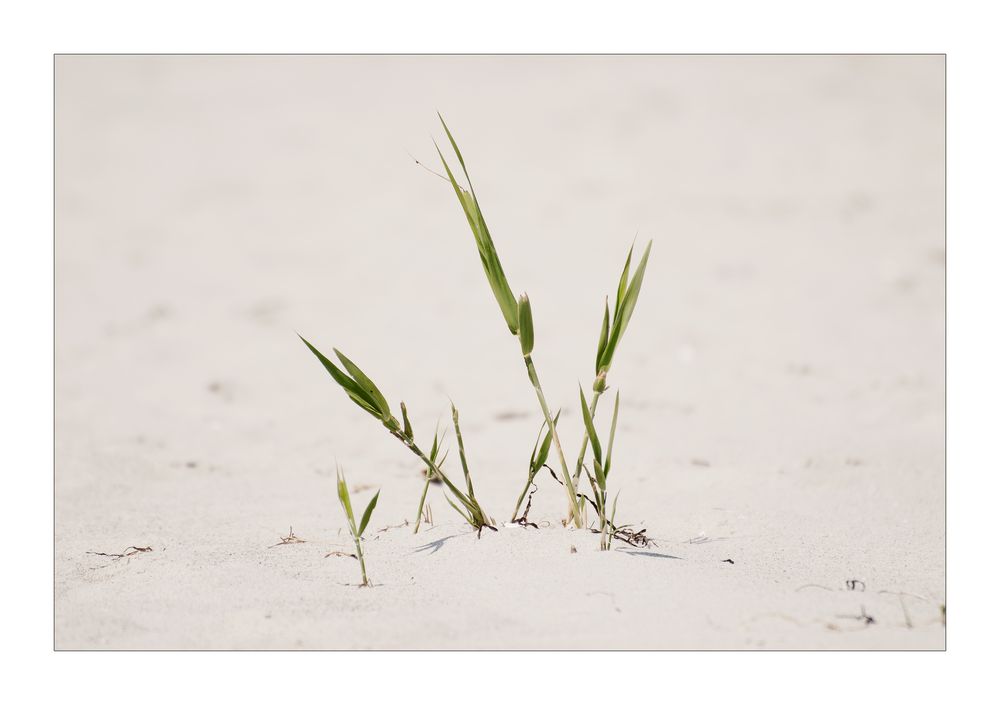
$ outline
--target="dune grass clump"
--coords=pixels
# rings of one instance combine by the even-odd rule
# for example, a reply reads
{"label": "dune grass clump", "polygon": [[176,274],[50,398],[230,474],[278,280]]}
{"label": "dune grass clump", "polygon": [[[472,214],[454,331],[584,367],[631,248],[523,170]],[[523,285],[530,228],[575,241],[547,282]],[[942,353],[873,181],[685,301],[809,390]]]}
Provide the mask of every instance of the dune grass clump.
{"label": "dune grass clump", "polygon": [[[338,367],[303,337],[298,336],[355,404],[380,421],[393,437],[400,441],[427,466],[427,479],[418,511],[418,529],[428,483],[436,478],[441,480],[457,502],[447,500],[478,533],[484,528],[494,528],[492,521],[475,497],[471,476],[464,458],[464,450],[459,436],[460,449],[463,457],[463,471],[466,482],[466,491],[462,490],[448,478],[442,468],[443,458],[437,458],[440,447],[439,438],[436,432],[431,455],[425,454],[415,442],[414,433],[404,402],[400,404],[403,419],[402,423],[392,415],[388,402],[371,379],[355,364],[338,350],[333,350],[346,371]],[[458,413],[453,404],[452,408],[455,430],[459,434]]]}
{"label": "dune grass clump", "polygon": [[[601,550],[608,550],[613,539],[621,539],[633,545],[646,545],[645,529],[637,532],[614,523],[618,496],[609,504],[608,482],[621,395],[617,393],[605,452],[598,438],[595,421],[599,399],[608,387],[607,378],[616,352],[635,309],[652,245],[648,243],[633,274],[631,267],[634,246],[630,248],[617,288],[613,313],[606,297],[595,362],[595,373],[589,405],[581,385],[579,392],[585,430],[575,467],[570,470],[557,429],[560,411],[553,414],[545,395],[533,359],[535,329],[530,301],[526,293],[515,298],[503,269],[463,157],[443,117],[441,121],[469,188],[460,185],[439,147],[435,146],[474,237],[480,261],[509,332],[518,339],[519,350],[543,418],[528,465],[527,481],[516,502],[511,522],[525,526],[536,526],[527,520],[536,476],[544,466],[566,491],[569,507],[569,520],[577,528],[585,528],[588,504],[596,511]],[[304,343],[353,402],[381,422],[388,432],[416,455],[427,468],[414,526],[416,534],[425,515],[425,503],[430,484],[438,480],[446,487],[445,499],[480,535],[484,527],[496,531],[493,521],[476,498],[456,407],[452,404],[452,419],[464,481],[464,490],[442,470],[448,452],[442,452],[443,436],[436,428],[430,453],[424,453],[416,443],[405,403],[400,403],[402,423],[391,412],[390,405],[371,379],[339,350],[333,349],[344,370],[340,368],[302,337]],[[338,470],[338,490],[354,534],[364,582],[368,585],[359,540],[378,495],[372,501],[357,532],[342,476]],[[546,464],[552,447],[558,459],[560,476]],[[581,478],[585,472],[592,498],[580,490]],[[586,462],[588,446],[593,456],[589,467]],[[517,517],[527,498],[524,514]]]}
{"label": "dune grass clump", "polygon": [[[548,431],[540,449],[537,442],[538,455],[547,455],[550,442],[555,448],[570,509],[570,520],[578,528],[583,528],[585,512],[584,498],[580,497],[578,489],[590,432],[585,433],[574,473],[570,473],[556,427],[556,417],[552,415],[531,356],[534,346],[534,327],[529,298],[525,293],[516,301],[502,267],[463,157],[451,132],[439,114],[442,124],[468,184],[468,190],[459,184],[441,150],[437,151],[474,236],[482,266],[510,333],[517,337],[528,376],[535,391]],[[592,398],[589,407],[584,402],[584,410],[592,423],[600,395],[607,389],[606,378],[616,350],[624,334],[637,302],[652,243],[647,246],[633,276],[629,278],[632,253],[630,249],[618,286],[615,309],[612,317],[606,300],[596,359]],[[527,482],[515,508],[515,517],[538,469],[544,465],[544,457],[539,461],[533,452]],[[599,504],[602,537],[607,518],[605,511],[606,490],[602,490]]]}
{"label": "dune grass clump", "polygon": [[363,534],[368,524],[379,497],[380,491],[375,494],[369,502],[362,516],[360,524],[356,523],[346,482],[342,469],[338,465],[337,472],[337,487],[339,500],[344,511],[355,544],[356,556],[359,561],[362,579],[362,586],[371,586],[366,570],[363,551],[361,543]]}

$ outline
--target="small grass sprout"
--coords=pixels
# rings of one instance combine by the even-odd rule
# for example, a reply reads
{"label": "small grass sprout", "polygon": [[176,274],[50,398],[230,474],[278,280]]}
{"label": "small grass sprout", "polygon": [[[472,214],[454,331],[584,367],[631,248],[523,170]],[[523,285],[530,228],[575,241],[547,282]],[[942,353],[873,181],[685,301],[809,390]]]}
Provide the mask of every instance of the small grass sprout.
{"label": "small grass sprout", "polygon": [[[449,479],[442,469],[444,457],[438,458],[440,439],[436,432],[431,456],[424,453],[415,442],[413,429],[408,416],[405,404],[400,404],[404,423],[394,417],[384,396],[370,378],[341,351],[333,349],[345,370],[340,368],[304,338],[299,337],[353,402],[381,422],[391,435],[401,442],[427,466],[427,477],[418,513],[418,519],[415,531],[419,529],[419,518],[422,514],[427,485],[436,478],[441,480],[457,501],[457,506],[449,497],[449,502],[475,530],[481,533],[484,526],[491,528],[493,523],[474,496],[470,474],[463,458],[463,471],[465,475],[467,491],[463,491]],[[458,434],[458,422],[457,411],[453,405],[454,426]],[[459,438],[460,449],[464,452]]]}
{"label": "small grass sprout", "polygon": [[361,541],[379,497],[380,491],[377,491],[368,504],[361,518],[360,524],[356,523],[351,501],[343,471],[338,464],[337,473],[337,483],[338,497],[345,514],[355,544],[356,556],[359,561],[362,579],[361,586],[371,586],[367,573]]}
{"label": "small grass sprout", "polygon": [[459,185],[448,163],[439,147],[435,146],[474,236],[483,269],[510,332],[518,337],[524,363],[558,456],[565,486],[572,512],[573,523],[578,529],[583,527],[583,518],[574,493],[575,484],[569,471],[559,437],[531,355],[534,345],[534,329],[529,299],[525,293],[516,301],[503,270],[462,155],[447,125],[439,113],[439,118],[457,158],[469,187],[468,190]]}
{"label": "small grass sprout", "polygon": [[[426,498],[429,487],[432,482],[441,482],[441,479],[435,473],[431,466],[425,467],[425,481],[417,511],[417,516],[414,523],[414,534],[418,533],[420,525],[422,521],[429,521],[430,513],[424,511]],[[432,466],[439,467],[443,465],[448,453],[446,450],[439,460],[443,435],[438,434],[440,429],[436,428],[434,438],[429,456]],[[404,419],[406,419],[405,405],[401,404],[403,411]],[[410,434],[412,437],[412,428]]]}
{"label": "small grass sprout", "polygon": [[617,494],[609,517],[607,502],[608,495],[607,482],[612,466],[612,452],[618,417],[620,396],[617,392],[608,440],[606,453],[602,454],[602,448],[581,386],[579,392],[580,402],[588,439],[593,453],[593,473],[583,465],[594,496],[592,502],[598,516],[601,550],[608,550],[615,531],[613,523],[617,502]]}
{"label": "small grass sprout", "polygon": [[[547,430],[547,424],[543,421],[537,435],[536,440],[529,462],[527,479],[524,487],[518,498],[512,517],[511,522],[519,521],[518,514],[522,505],[537,474],[545,465],[549,452],[552,439],[551,431]],[[556,416],[553,421],[556,426],[561,412],[557,412]],[[526,512],[522,519],[527,520]],[[542,431],[546,431],[543,439]]]}
{"label": "small grass sprout", "polygon": [[[615,308],[613,318],[610,314],[607,298],[599,337],[595,365],[595,375],[589,407],[584,407],[592,420],[595,416],[599,398],[607,388],[607,375],[610,370],[614,355],[628,325],[637,302],[650,252],[652,243],[649,241],[631,280],[629,276],[634,246],[630,248],[617,288]],[[578,488],[587,447],[589,434],[585,432],[577,459],[574,476],[574,489]]]}

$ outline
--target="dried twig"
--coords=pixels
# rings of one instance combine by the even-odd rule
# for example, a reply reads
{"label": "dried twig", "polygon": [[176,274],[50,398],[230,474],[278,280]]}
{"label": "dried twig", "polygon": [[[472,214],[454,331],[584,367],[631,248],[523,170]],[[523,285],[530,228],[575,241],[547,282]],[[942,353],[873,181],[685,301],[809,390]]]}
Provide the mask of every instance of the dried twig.
{"label": "dried twig", "polygon": [[344,557],[352,558],[357,560],[357,556],[354,554],[341,551],[335,550],[326,554],[323,558],[327,558],[331,556]]}
{"label": "dried twig", "polygon": [[294,535],[291,525],[290,527],[288,536],[284,537],[279,537],[280,541],[278,543],[268,547],[269,548],[285,545],[297,543],[302,543],[306,542],[306,541]]}
{"label": "dried twig", "polygon": [[521,526],[525,528],[530,527],[537,529],[539,528],[536,523],[528,521],[528,515],[530,511],[532,498],[533,494],[537,491],[537,485],[532,481],[531,486],[532,488],[528,494],[526,506],[524,512],[520,518],[516,519],[513,523]]}
{"label": "dried twig", "polygon": [[150,552],[153,550],[150,546],[144,547],[130,546],[121,553],[109,553],[88,551],[87,554],[92,555],[112,558],[112,560],[117,561],[123,558],[129,558],[140,553]]}

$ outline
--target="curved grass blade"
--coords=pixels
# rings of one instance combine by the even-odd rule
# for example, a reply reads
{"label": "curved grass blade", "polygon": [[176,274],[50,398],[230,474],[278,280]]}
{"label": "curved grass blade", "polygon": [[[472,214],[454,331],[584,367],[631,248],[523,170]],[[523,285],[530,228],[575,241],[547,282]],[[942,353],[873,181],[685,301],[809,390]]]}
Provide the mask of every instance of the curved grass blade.
{"label": "curved grass blade", "polygon": [[380,489],[372,498],[366,508],[362,516],[361,522],[357,532],[359,537],[363,534],[368,524],[380,494]]}
{"label": "curved grass blade", "polygon": [[599,374],[600,370],[600,361],[608,343],[609,329],[609,310],[607,296],[605,302],[605,310],[602,322],[601,331],[599,335],[599,341],[597,354],[595,364],[595,374]]}
{"label": "curved grass blade", "polygon": [[448,164],[436,143],[436,148],[475,237],[481,261],[489,283],[510,331],[513,335],[518,333],[518,306],[505,275],[484,218],[460,151],[447,126],[441,117],[442,124],[461,165],[470,189],[468,192],[458,184]]}
{"label": "curved grass blade", "polygon": [[591,442],[595,460],[595,465],[601,461],[602,457],[601,447],[587,403],[582,390],[582,385],[579,391],[580,395],[580,399],[583,417],[588,436]]}
{"label": "curved grass blade", "polygon": [[338,466],[337,475],[337,487],[339,500],[349,520],[352,532],[356,534],[355,528],[356,526],[350,499],[345,479],[341,470]]}
{"label": "curved grass blade", "polygon": [[607,485],[602,463],[596,459],[594,461],[594,470],[598,486],[602,492],[606,491]]}
{"label": "curved grass blade", "polygon": [[620,393],[616,391],[616,395],[608,441],[607,450],[603,470],[606,478],[610,473],[612,458],[612,452],[618,418],[620,397]]}
{"label": "curved grass blade", "polygon": [[413,440],[413,431],[411,423],[407,413],[405,403],[401,402],[400,403],[401,410],[404,423],[404,434],[408,439]]}
{"label": "curved grass blade", "polygon": [[372,380],[354,363],[338,349],[334,348],[335,353],[347,371],[354,379],[361,388],[365,390],[373,401],[373,405],[379,410],[382,417],[388,419],[391,415],[390,408],[386,400]]}
{"label": "curved grass blade", "polygon": [[597,372],[605,371],[609,368],[618,343],[624,333],[636,305],[648,259],[652,242],[648,243],[642,258],[631,281],[621,298],[620,304],[616,309],[614,319],[607,344],[601,357]]}
{"label": "curved grass blade", "polygon": [[523,355],[527,356],[531,354],[533,349],[534,341],[533,319],[529,300],[527,294],[522,294],[518,303],[518,335]]}
{"label": "curved grass blade", "polygon": [[452,403],[452,409],[453,421],[456,434],[456,439],[459,450],[460,459],[467,486],[468,496],[474,503],[475,499],[473,486],[466,458],[464,444],[459,424],[459,415],[456,407]]}
{"label": "curved grass blade", "polygon": [[370,414],[378,418],[382,418],[381,414],[374,399],[350,377],[342,371],[308,341],[300,335],[300,339],[308,347],[338,384],[356,404]]}
{"label": "curved grass blade", "polygon": [[[544,465],[548,456],[552,440],[552,434],[550,429],[542,441],[537,457],[533,463],[533,475],[537,473]],[[557,425],[562,410],[559,410],[553,420],[553,426]]]}
{"label": "curved grass blade", "polygon": [[634,248],[634,242],[630,249],[620,279],[616,294],[615,318],[618,319],[618,313],[621,309],[622,303],[626,290],[629,274],[631,260]]}
{"label": "curved grass blade", "polygon": [[460,508],[446,495],[445,496],[446,500],[463,518],[468,523],[474,528],[478,528],[475,522],[470,513],[468,514]]}

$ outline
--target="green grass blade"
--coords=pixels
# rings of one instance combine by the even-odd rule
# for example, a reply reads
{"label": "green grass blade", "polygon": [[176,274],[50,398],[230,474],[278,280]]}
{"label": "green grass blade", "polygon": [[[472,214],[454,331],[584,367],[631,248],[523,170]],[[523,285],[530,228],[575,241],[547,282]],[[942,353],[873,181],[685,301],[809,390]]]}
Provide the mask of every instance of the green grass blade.
{"label": "green grass blade", "polygon": [[349,521],[350,527],[353,533],[357,535],[355,528],[355,521],[349,494],[345,479],[341,469],[338,466],[337,473],[337,484],[338,496],[341,504]]}
{"label": "green grass blade", "polygon": [[404,423],[404,434],[408,439],[413,440],[413,431],[411,423],[407,413],[405,403],[401,402],[400,403],[401,410]]}
{"label": "green grass blade", "polygon": [[579,391],[582,411],[584,421],[589,439],[590,439],[595,459],[595,463],[602,460],[602,454],[601,447],[588,406],[581,387]]}
{"label": "green grass blade", "polygon": [[533,319],[529,300],[526,294],[522,294],[518,303],[518,335],[523,355],[527,356],[531,354],[534,343]]}
{"label": "green grass blade", "polygon": [[647,246],[638,267],[621,300],[621,304],[616,310],[613,323],[608,342],[600,361],[599,371],[605,371],[609,368],[617,346],[626,329],[637,302],[650,252],[652,241]]}
{"label": "green grass blade", "polygon": [[[602,493],[600,492],[594,477],[589,468],[585,464],[583,467],[593,492],[595,503],[599,514],[603,512]],[[581,500],[581,505],[585,504],[585,500]]]}
{"label": "green grass blade", "polygon": [[607,347],[609,331],[609,310],[607,296],[605,302],[605,310],[600,333],[598,348],[595,364],[595,374],[599,374],[600,362],[605,349]]}
{"label": "green grass blade", "polygon": [[542,439],[542,432],[547,428],[547,422],[543,421],[536,436],[536,439],[529,462],[529,477],[534,473],[536,466],[536,459],[539,448],[539,445]]}
{"label": "green grass blade", "polygon": [[434,437],[429,457],[432,462],[436,462],[437,455],[440,449],[440,442],[442,437],[439,434],[439,424],[435,429]]}
{"label": "green grass blade", "polygon": [[[551,430],[547,431],[539,449],[538,455],[534,462],[533,469],[536,474],[546,462],[550,450],[552,439],[552,435]],[[557,425],[561,413],[561,409],[553,419],[553,426]]]}
{"label": "green grass blade", "polygon": [[451,145],[456,154],[467,180],[468,180],[471,188],[472,184],[467,171],[464,159],[451,132],[439,111],[438,113],[439,119],[445,131]]}
{"label": "green grass blade", "polygon": [[462,206],[477,243],[481,261],[489,283],[510,331],[513,335],[518,333],[518,307],[502,267],[465,166],[464,160],[448,128],[444,125],[450,141],[462,167],[471,191],[467,191],[460,186],[439,148],[435,142],[435,146],[449,179]]}
{"label": "green grass blade", "polygon": [[598,486],[602,492],[606,491],[607,484],[606,483],[606,478],[601,461],[594,459],[594,474],[595,474]]}
{"label": "green grass blade", "polygon": [[467,486],[468,495],[469,499],[474,501],[475,496],[470,473],[468,467],[464,445],[459,423],[459,415],[456,407],[452,403],[452,413],[460,459]]}
{"label": "green grass blade", "polygon": [[620,393],[616,392],[616,395],[608,441],[606,456],[603,470],[606,477],[610,474],[612,459],[612,452],[618,418],[620,397]]}
{"label": "green grass blade", "polygon": [[339,349],[334,348],[335,353],[347,371],[364,391],[368,394],[373,401],[375,406],[380,412],[383,418],[389,418],[391,414],[389,405],[386,400],[372,380],[355,364],[345,355]]}
{"label": "green grass blade", "polygon": [[368,524],[380,494],[380,490],[379,489],[370,501],[365,510],[362,516],[361,522],[357,532],[359,537],[363,534]]}
{"label": "green grass blade", "polygon": [[621,275],[616,295],[615,318],[618,318],[618,313],[621,309],[622,303],[626,290],[629,274],[631,260],[634,248],[634,242],[629,251],[626,262]]}
{"label": "green grass blade", "polygon": [[323,365],[328,372],[355,403],[367,412],[378,418],[382,418],[374,399],[350,377],[342,371],[324,355],[310,343],[300,335],[299,337]]}
{"label": "green grass blade", "polygon": [[451,500],[446,494],[445,497],[446,501],[451,505],[453,509],[460,514],[465,521],[475,528],[477,528],[476,523],[473,519],[472,516],[464,511],[453,502]]}

